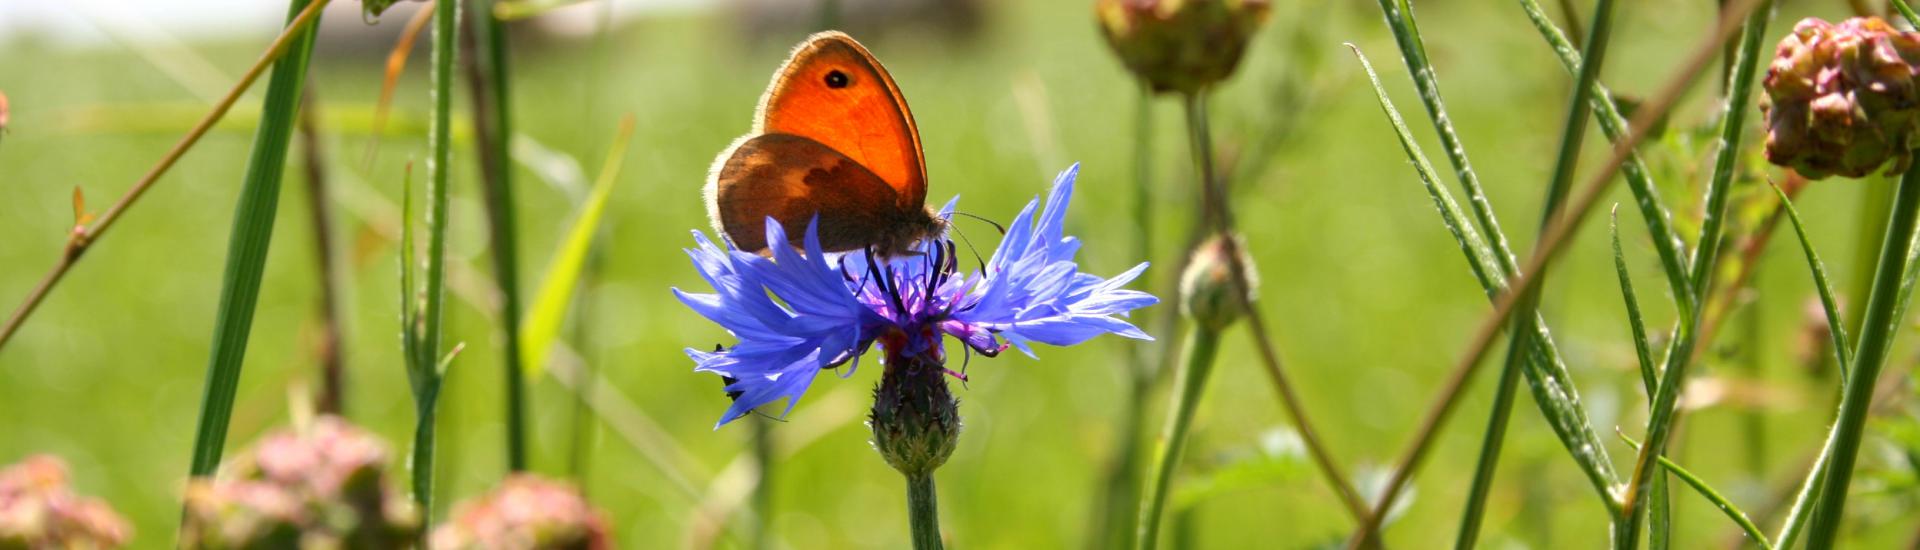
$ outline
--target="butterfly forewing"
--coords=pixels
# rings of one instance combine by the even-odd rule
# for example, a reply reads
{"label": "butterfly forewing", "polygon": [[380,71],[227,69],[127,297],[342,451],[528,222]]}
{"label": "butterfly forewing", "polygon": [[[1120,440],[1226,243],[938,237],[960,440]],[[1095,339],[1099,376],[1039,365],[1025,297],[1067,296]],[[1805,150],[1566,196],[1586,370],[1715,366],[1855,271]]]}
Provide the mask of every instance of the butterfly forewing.
{"label": "butterfly forewing", "polygon": [[761,102],[758,133],[784,133],[807,137],[834,149],[860,163],[898,192],[901,208],[921,209],[926,196],[926,176],[917,129],[907,105],[896,84],[875,57],[851,37],[837,32],[818,33],[799,46],[777,75]]}

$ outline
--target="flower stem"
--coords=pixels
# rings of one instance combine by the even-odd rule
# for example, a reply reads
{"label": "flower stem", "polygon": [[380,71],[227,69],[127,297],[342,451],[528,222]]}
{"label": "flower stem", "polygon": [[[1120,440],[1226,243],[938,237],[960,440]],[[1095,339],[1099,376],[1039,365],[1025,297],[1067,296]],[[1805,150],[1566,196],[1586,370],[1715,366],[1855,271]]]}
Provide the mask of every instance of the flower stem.
{"label": "flower stem", "polygon": [[[190,470],[192,476],[210,476],[220,461],[254,314],[263,280],[284,168],[315,33],[309,27],[295,35],[286,55],[273,64],[260,125],[256,132],[233,223],[199,419]],[[326,0],[292,0],[287,17],[291,28],[307,15],[309,4],[324,4]],[[96,227],[105,228],[106,218]]]}
{"label": "flower stem", "polygon": [[1269,335],[1261,311],[1253,306],[1253,295],[1248,266],[1242,264],[1244,256],[1234,230],[1235,224],[1228,203],[1226,182],[1217,177],[1204,92],[1184,96],[1193,161],[1198,169],[1208,213],[1202,217],[1211,223],[1211,230],[1221,238],[1223,254],[1226,258],[1236,306],[1244,312],[1248,329],[1268,378],[1282,405],[1292,419],[1316,468],[1358,525],[1374,523],[1367,506],[1331,454],[1307,415],[1305,406],[1285,372],[1278,352]]}
{"label": "flower stem", "polygon": [[[1147,412],[1146,404],[1156,377],[1153,359],[1159,346],[1129,346],[1133,365],[1127,375],[1128,392],[1117,434],[1118,440],[1104,480],[1104,490],[1098,505],[1102,510],[1092,518],[1087,548],[1132,548],[1135,529],[1130,521],[1138,512],[1140,495],[1142,430]],[[1135,114],[1133,203],[1134,258],[1153,258],[1154,207],[1152,193],[1152,92],[1143,86],[1139,90]],[[1159,314],[1166,320],[1155,328],[1163,333],[1170,332],[1177,319],[1177,308],[1168,308]],[[1142,281],[1141,286],[1152,286],[1152,282]]]}
{"label": "flower stem", "polygon": [[[751,494],[753,515],[750,521],[749,548],[759,550],[771,549],[771,525],[773,518],[773,474],[775,466],[775,446],[771,431],[772,421],[765,418],[751,418],[752,434],[752,451],[758,474]],[[931,478],[929,474],[928,491],[931,495]]]}
{"label": "flower stem", "polygon": [[906,475],[908,486],[908,509],[914,550],[941,550],[943,545],[938,522],[937,499],[932,471]]}
{"label": "flower stem", "polygon": [[1878,375],[1889,353],[1897,322],[1893,315],[1900,309],[1899,288],[1905,265],[1906,251],[1914,236],[1916,217],[1920,217],[1920,164],[1909,168],[1900,181],[1887,227],[1854,354],[1853,371],[1849,374],[1840,405],[1838,421],[1832,429],[1832,456],[1826,467],[1824,486],[1818,496],[1807,540],[1807,548],[1828,548],[1833,546],[1843,514],[1853,468],[1862,439],[1862,433]]}
{"label": "flower stem", "polygon": [[1142,503],[1135,548],[1149,550],[1157,547],[1159,528],[1174,472],[1178,465],[1194,415],[1203,393],[1218,350],[1220,333],[1194,323],[1187,335],[1182,353],[1182,364],[1178,372],[1168,419],[1155,451],[1152,470],[1151,484],[1147,486],[1148,493]]}

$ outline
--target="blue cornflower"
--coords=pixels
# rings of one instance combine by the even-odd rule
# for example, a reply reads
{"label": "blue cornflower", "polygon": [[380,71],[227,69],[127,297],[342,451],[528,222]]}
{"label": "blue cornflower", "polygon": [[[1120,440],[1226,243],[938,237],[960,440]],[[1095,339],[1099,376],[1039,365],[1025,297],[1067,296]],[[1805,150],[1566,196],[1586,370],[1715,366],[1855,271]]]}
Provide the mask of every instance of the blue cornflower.
{"label": "blue cornflower", "polygon": [[[787,246],[772,246],[771,258],[718,246],[699,231],[693,232],[697,247],[686,251],[715,292],[707,295],[673,290],[682,303],[726,329],[740,341],[732,347],[710,351],[687,348],[699,371],[721,374],[734,401],[715,427],[785,397],[790,412],[820,370],[849,364],[848,375],[876,341],[891,363],[906,359],[944,366],[944,336],[954,336],[972,351],[991,357],[1011,346],[1031,356],[1030,342],[1069,346],[1106,333],[1149,341],[1150,336],[1119,317],[1159,301],[1148,293],[1122,288],[1148,266],[1144,262],[1111,279],[1081,272],[1074,259],[1079,240],[1063,234],[1063,222],[1077,171],[1077,164],[1056,177],[1043,213],[1036,215],[1037,199],[1029,203],[1014,220],[983,270],[961,273],[953,242],[943,237],[917,243],[914,254],[884,259],[861,253],[827,254],[822,251],[815,224],[808,225],[804,238],[805,255]],[[770,218],[766,227],[768,243],[789,243],[785,228]],[[954,203],[950,202],[939,215],[950,218]]]}

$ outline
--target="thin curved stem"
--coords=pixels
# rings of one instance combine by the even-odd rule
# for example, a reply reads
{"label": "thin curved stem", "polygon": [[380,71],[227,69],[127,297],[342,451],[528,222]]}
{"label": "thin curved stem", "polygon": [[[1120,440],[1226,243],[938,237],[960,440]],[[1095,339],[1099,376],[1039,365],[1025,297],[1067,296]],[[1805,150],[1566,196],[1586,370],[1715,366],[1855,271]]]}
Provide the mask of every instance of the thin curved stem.
{"label": "thin curved stem", "polygon": [[1252,304],[1252,287],[1239,241],[1233,237],[1235,225],[1231,210],[1227,205],[1226,184],[1217,177],[1206,108],[1204,93],[1194,93],[1184,97],[1194,161],[1199,169],[1201,182],[1215,233],[1222,236],[1222,253],[1226,257],[1236,305],[1245,313],[1249,330],[1269,379],[1282,404],[1292,419],[1316,467],[1358,524],[1368,524],[1370,515],[1367,506],[1329,451],[1310,420],[1299,396],[1285,372],[1276,347],[1271,341],[1262,312]]}
{"label": "thin curved stem", "polygon": [[61,256],[49,271],[0,327],[0,349],[4,347],[83,253],[93,245],[117,219],[165,174],[221,119],[260,76],[304,36],[303,32],[317,20],[323,8],[330,0],[315,0],[298,14],[229,91],[144,175],[120,198],[89,225],[75,228]]}

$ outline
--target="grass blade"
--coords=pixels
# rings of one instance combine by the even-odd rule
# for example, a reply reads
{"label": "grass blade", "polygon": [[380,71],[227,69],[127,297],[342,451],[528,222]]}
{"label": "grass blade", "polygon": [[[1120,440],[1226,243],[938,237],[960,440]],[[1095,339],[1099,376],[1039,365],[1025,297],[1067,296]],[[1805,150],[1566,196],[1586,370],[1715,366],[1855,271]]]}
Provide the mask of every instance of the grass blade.
{"label": "grass blade", "polygon": [[1433,201],[1446,227],[1468,260],[1469,266],[1489,297],[1505,292],[1504,275],[1474,227],[1463,222],[1464,213],[1449,191],[1438,182],[1438,174],[1407,127],[1400,113],[1390,100],[1384,87],[1370,62],[1357,46],[1350,43],[1346,45],[1354,52],[1371,82],[1378,102],[1393,128],[1403,151],[1414,166],[1421,183]]}
{"label": "grass blade", "polygon": [[1625,259],[1618,228],[1618,208],[1616,204],[1610,228],[1616,271],[1627,311],[1638,364],[1645,390],[1651,395],[1656,389],[1658,376],[1652,355],[1647,331],[1637,295],[1633,287]]}
{"label": "grass blade", "polygon": [[1852,356],[1848,342],[1849,340],[1826,269],[1810,241],[1801,217],[1789,197],[1777,186],[1772,186],[1795,231],[1810,269],[1814,283],[1828,323],[1832,349],[1844,381],[1850,369],[1849,364]]}
{"label": "grass blade", "polygon": [[[1610,229],[1616,271],[1629,319],[1630,328],[1634,342],[1637,362],[1646,394],[1650,396],[1657,391],[1658,377],[1644,320],[1625,260],[1618,227],[1618,204],[1612,210]],[[1671,507],[1666,476],[1656,476],[1652,482],[1652,501],[1649,509],[1650,519],[1649,547],[1655,550],[1664,550],[1671,546]]]}
{"label": "grass blade", "polygon": [[[1673,229],[1670,211],[1661,201],[1658,189],[1644,162],[1637,153],[1629,151],[1620,167],[1620,173],[1632,194],[1648,230],[1667,277],[1670,292],[1674,295],[1682,315],[1686,315],[1695,307],[1687,274],[1689,260],[1678,232]],[[1570,72],[1576,72],[1581,62],[1581,54],[1534,0],[1520,0],[1521,7],[1540,35],[1554,50],[1563,67]],[[1610,91],[1596,80],[1590,93],[1596,121],[1606,137],[1616,143],[1626,138],[1629,126]]]}
{"label": "grass blade", "polygon": [[[1496,300],[1506,292],[1506,280],[1501,276],[1498,265],[1471,226],[1463,221],[1465,214],[1451,196],[1439,183],[1437,174],[1406,126],[1400,114],[1389,99],[1370,62],[1355,46],[1349,44],[1373,83],[1376,97],[1428,193],[1435,203],[1444,223],[1466,256],[1470,267],[1489,298]],[[1541,382],[1531,387],[1543,390],[1563,391],[1570,386],[1553,382],[1545,373],[1566,371],[1543,319],[1536,317],[1532,328],[1537,334],[1538,344],[1528,356],[1530,367],[1526,371],[1531,382],[1536,376]],[[1418,465],[1437,430],[1423,427],[1402,463]],[[1566,393],[1572,400],[1541,401],[1561,403],[1556,410],[1564,418],[1575,419],[1569,425],[1588,425],[1572,393]],[[1397,486],[1405,483],[1403,478],[1389,483],[1388,496],[1375,504],[1375,516],[1393,503]],[[1437,426],[1449,411],[1443,410],[1429,417],[1429,426]],[[1467,380],[1458,378],[1446,392],[1453,393],[1461,390]],[[1452,400],[1442,400],[1443,406]]]}
{"label": "grass blade", "polygon": [[[271,70],[261,123],[256,132],[234,219],[202,403],[190,470],[195,477],[213,474],[221,456],[261,283],[278,203],[278,197],[315,33],[303,29]],[[289,24],[298,20],[309,4],[324,5],[327,0],[292,0],[288,16]]]}
{"label": "grass blade", "polygon": [[538,376],[546,363],[547,355],[560,331],[595,239],[599,232],[601,218],[611,191],[617,180],[634,125],[633,117],[629,116],[622,120],[619,132],[608,152],[602,169],[592,191],[580,207],[574,222],[549,265],[541,286],[525,318],[518,326],[522,341],[518,348],[523,355],[519,362],[529,370],[528,376]]}
{"label": "grass blade", "polygon": [[[1706,209],[1691,272],[1692,292],[1696,300],[1708,295],[1719,252],[1727,206],[1728,188],[1735,170],[1749,102],[1755,82],[1761,44],[1773,12],[1772,0],[1764,0],[1747,17],[1743,28],[1730,87],[1722,107],[1720,146],[1706,192]],[[1625,536],[1615,539],[1631,548],[1637,541],[1637,511],[1648,497],[1641,489],[1654,474],[1653,458],[1663,453],[1676,417],[1676,401],[1696,347],[1701,314],[1706,308],[1702,306],[1683,316],[1655,395],[1646,432],[1647,444],[1639,451],[1632,479],[1626,489],[1624,503],[1629,520]]]}
{"label": "grass blade", "polygon": [[1490,240],[1504,279],[1517,269],[1514,256],[1457,133],[1447,113],[1434,70],[1427,56],[1411,6],[1406,0],[1378,0],[1386,21],[1395,38],[1408,72],[1415,84],[1424,107],[1441,140],[1441,144],[1472,207],[1477,224]]}

